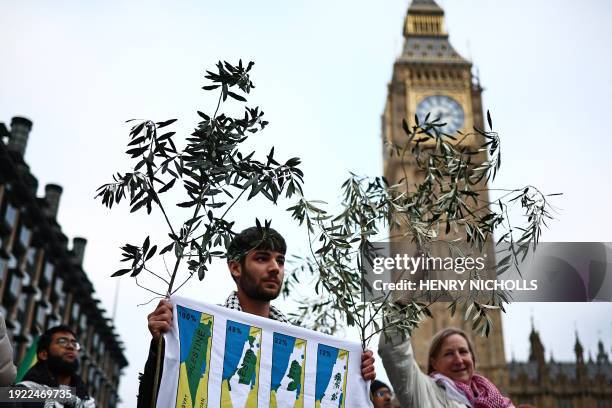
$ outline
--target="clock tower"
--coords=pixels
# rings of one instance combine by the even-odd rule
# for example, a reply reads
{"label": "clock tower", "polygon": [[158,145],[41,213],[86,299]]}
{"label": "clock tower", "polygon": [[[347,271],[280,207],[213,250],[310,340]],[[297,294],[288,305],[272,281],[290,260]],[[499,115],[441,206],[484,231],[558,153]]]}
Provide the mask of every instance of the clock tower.
{"label": "clock tower", "polygon": [[[482,89],[477,79],[472,74],[472,64],[456,52],[450,43],[445,27],[444,12],[434,0],[413,0],[408,9],[403,28],[404,46],[401,54],[394,63],[392,80],[388,86],[388,93],[382,119],[382,130],[383,142],[403,143],[405,136],[402,126],[403,118],[413,125],[415,114],[421,123],[429,112],[431,120],[438,117],[446,124],[442,132],[454,134],[458,131],[469,133],[476,127],[484,129],[481,95]],[[474,342],[477,365],[476,370],[491,379],[503,392],[508,387],[508,373],[505,359],[500,311],[489,313],[494,325],[487,339],[471,332],[471,324],[462,321],[459,315],[451,316],[446,304],[436,303],[430,308],[435,318],[424,321],[411,337],[417,361],[423,370],[427,367],[427,354],[430,340],[436,332],[446,327],[452,326],[461,328],[469,334]],[[393,184],[406,175],[413,186],[423,178],[412,161],[401,163],[396,155],[392,157],[385,153],[384,162],[384,175]],[[482,142],[480,137],[472,136],[464,142],[479,146]],[[489,259],[494,259],[493,246],[488,244]],[[484,153],[478,160],[486,160]]]}

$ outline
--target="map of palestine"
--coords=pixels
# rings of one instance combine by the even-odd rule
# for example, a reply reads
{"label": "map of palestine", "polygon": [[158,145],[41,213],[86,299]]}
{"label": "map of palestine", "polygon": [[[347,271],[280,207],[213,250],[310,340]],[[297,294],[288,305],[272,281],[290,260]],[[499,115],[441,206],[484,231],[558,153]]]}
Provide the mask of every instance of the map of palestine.
{"label": "map of palestine", "polygon": [[262,329],[233,321],[228,320],[226,327],[225,352],[224,353],[221,396],[221,408],[256,408],[258,404],[258,393],[259,371],[261,352]]}
{"label": "map of palestine", "polygon": [[212,344],[212,334],[214,319],[212,315],[198,312],[182,306],[177,306],[179,331],[180,335],[180,368],[176,407],[185,408],[208,407],[208,382]]}
{"label": "map of palestine", "polygon": [[316,408],[345,408],[348,359],[349,353],[348,351],[321,344],[320,343],[318,347],[317,360],[315,400],[315,404]]}
{"label": "map of palestine", "polygon": [[277,408],[281,407],[294,408],[303,408],[304,404],[304,384],[306,352],[306,340],[279,333],[274,333],[273,340],[271,381],[270,408]]}

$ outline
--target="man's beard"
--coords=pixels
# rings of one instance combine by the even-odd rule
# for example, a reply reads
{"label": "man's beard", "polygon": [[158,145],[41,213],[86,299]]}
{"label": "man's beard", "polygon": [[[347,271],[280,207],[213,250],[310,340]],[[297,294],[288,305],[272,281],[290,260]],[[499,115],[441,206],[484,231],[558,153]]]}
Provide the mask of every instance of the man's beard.
{"label": "man's beard", "polygon": [[239,284],[243,291],[251,298],[256,300],[265,301],[270,301],[275,299],[279,296],[281,289],[281,284],[275,292],[265,291],[258,287],[256,283],[253,279],[251,273],[245,268],[239,279]]}
{"label": "man's beard", "polygon": [[55,375],[75,375],[79,367],[79,363],[78,358],[71,362],[65,361],[62,357],[49,355],[46,361],[48,367],[50,372]]}

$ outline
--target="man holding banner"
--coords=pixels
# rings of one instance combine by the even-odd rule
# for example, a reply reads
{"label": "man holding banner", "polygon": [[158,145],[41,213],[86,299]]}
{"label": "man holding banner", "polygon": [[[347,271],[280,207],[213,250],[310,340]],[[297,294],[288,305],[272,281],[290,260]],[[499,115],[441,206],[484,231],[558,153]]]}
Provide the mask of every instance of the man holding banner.
{"label": "man holding banner", "polygon": [[[237,290],[230,295],[223,306],[227,308],[244,312],[281,322],[288,323],[287,319],[282,312],[270,304],[270,301],[277,298],[281,291],[284,275],[284,265],[286,249],[285,239],[273,228],[251,227],[236,235],[227,249],[228,268],[232,277],[236,283]],[[155,345],[161,338],[162,334],[170,330],[172,326],[173,315],[171,303],[165,299],[160,301],[157,307],[148,317],[148,328],[153,338],[149,354],[141,380],[138,398],[138,407],[149,407],[155,383],[155,363],[157,358]],[[362,353],[361,360],[361,373],[365,381],[373,380],[375,376],[373,352],[367,350]]]}

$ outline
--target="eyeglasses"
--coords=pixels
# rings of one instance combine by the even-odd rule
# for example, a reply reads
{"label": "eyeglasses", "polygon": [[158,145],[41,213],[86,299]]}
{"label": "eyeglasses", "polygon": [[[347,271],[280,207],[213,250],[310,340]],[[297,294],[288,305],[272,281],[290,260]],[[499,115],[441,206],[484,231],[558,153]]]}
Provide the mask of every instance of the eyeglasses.
{"label": "eyeglasses", "polygon": [[65,337],[61,337],[56,340],[56,344],[60,346],[65,348],[69,345],[70,345],[77,350],[77,351],[81,349],[81,346],[79,342]]}
{"label": "eyeglasses", "polygon": [[378,397],[383,397],[386,395],[387,395],[392,398],[393,396],[393,392],[389,390],[378,390],[380,391],[376,391],[375,394]]}

